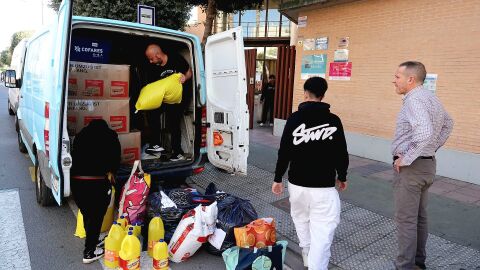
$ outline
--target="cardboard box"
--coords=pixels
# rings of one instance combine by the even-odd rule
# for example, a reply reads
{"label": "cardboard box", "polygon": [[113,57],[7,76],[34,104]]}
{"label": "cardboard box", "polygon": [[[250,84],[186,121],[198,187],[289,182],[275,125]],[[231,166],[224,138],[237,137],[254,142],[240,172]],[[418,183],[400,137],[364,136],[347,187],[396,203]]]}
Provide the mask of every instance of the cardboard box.
{"label": "cardboard box", "polygon": [[80,62],[70,61],[69,84],[69,89],[68,87],[69,98],[82,99],[129,99],[129,89],[130,65],[119,65],[103,64]]}
{"label": "cardboard box", "polygon": [[140,157],[141,151],[141,131],[127,133],[121,134],[117,134],[121,145],[121,163],[128,164],[133,164],[135,160],[139,160],[141,156]]}
{"label": "cardboard box", "polygon": [[91,121],[95,119],[104,119],[108,123],[110,127],[118,133],[127,133],[130,129],[130,115],[129,100],[95,100],[73,99],[68,99],[67,128],[71,136],[76,134]]}

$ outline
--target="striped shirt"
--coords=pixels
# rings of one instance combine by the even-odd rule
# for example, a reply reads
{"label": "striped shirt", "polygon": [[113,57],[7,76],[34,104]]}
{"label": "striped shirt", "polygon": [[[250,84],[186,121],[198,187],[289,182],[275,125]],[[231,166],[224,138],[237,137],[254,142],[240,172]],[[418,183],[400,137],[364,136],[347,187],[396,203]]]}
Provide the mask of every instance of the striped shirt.
{"label": "striped shirt", "polygon": [[423,84],[413,89],[404,96],[403,101],[403,105],[398,115],[397,120],[395,136],[391,147],[392,155],[399,155],[403,156],[400,166],[408,166],[420,156],[434,156],[436,151],[446,142],[453,128],[453,121],[445,110],[437,97],[428,90],[424,89]]}

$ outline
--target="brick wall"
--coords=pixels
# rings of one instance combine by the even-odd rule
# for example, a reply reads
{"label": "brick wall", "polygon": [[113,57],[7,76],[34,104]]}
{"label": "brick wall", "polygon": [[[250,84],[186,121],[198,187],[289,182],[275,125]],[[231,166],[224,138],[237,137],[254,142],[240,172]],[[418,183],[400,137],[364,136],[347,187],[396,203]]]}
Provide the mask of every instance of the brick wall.
{"label": "brick wall", "polygon": [[438,74],[437,89],[436,93],[455,121],[454,131],[447,143],[446,148],[475,153],[480,153],[480,60],[480,4],[478,0],[365,0],[331,7],[301,12],[299,16],[308,16],[307,27],[298,29],[298,40],[323,36],[329,36],[329,47],[327,51],[304,51],[299,45],[297,51],[293,109],[295,112],[303,97],[303,86],[304,80],[300,79],[302,55],[328,53],[328,62],[333,61],[333,53],[337,46],[339,37],[350,36],[349,51],[349,59],[353,64],[351,81],[330,81],[325,101],[332,105],[332,111],[340,116],[347,131],[375,136],[389,139],[393,137],[396,117],[402,102],[401,96],[396,95],[392,82],[397,65],[407,60],[417,60],[425,63],[428,73]]}

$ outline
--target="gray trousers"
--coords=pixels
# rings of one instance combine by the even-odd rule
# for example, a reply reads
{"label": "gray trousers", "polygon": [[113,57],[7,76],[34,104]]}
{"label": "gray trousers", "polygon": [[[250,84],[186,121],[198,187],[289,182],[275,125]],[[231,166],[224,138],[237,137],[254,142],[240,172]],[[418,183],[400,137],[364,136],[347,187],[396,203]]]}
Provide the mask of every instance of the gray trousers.
{"label": "gray trousers", "polygon": [[409,166],[401,167],[400,173],[396,173],[393,184],[395,213],[395,222],[397,227],[398,249],[398,255],[395,262],[396,268],[400,270],[413,270],[416,264],[425,264],[426,254],[425,248],[428,236],[427,207],[428,189],[433,182],[436,171],[436,159],[417,159]]}

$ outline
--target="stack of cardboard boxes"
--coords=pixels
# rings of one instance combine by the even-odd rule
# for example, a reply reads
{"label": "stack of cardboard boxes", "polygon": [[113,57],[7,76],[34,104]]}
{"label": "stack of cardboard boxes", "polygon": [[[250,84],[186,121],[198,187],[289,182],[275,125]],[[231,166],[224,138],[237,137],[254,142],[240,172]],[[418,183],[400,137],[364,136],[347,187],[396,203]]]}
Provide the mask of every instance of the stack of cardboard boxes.
{"label": "stack of cardboard boxes", "polygon": [[129,82],[130,69],[130,65],[122,65],[102,64],[70,61],[70,67],[68,95],[69,93],[67,120],[68,131],[70,136],[74,136],[91,121],[95,119],[104,119],[118,134],[122,150],[122,163],[133,163],[136,159],[140,159],[141,135],[139,131],[134,132],[130,132]]}

